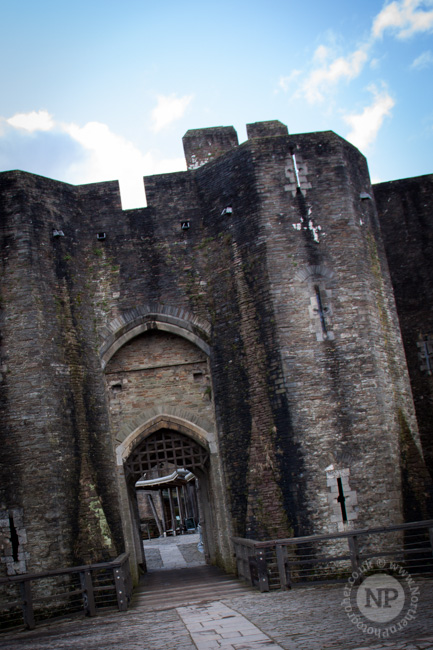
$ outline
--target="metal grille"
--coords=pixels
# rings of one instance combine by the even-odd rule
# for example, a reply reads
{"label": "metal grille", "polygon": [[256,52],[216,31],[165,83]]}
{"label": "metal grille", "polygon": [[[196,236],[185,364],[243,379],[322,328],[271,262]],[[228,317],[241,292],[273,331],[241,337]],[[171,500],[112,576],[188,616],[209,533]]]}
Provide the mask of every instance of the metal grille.
{"label": "metal grille", "polygon": [[167,429],[161,429],[144,440],[133,452],[125,464],[127,473],[136,481],[153,468],[164,468],[168,467],[175,468],[184,468],[193,472],[197,469],[204,469],[209,457],[208,453],[202,446],[183,434]]}

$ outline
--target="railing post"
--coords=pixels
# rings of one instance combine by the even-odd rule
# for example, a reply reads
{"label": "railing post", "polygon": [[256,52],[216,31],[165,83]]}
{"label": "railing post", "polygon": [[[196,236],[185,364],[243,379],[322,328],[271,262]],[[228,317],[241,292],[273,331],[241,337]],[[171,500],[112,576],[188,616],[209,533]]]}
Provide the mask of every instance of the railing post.
{"label": "railing post", "polygon": [[247,576],[245,576],[244,567],[244,550],[243,546],[234,541],[234,550],[236,561],[236,565],[238,577],[247,579]]}
{"label": "railing post", "polygon": [[247,581],[251,581],[251,576],[249,572],[249,556],[247,547],[242,545],[238,545],[238,549],[240,561],[241,572],[241,576]]}
{"label": "railing post", "polygon": [[92,579],[91,571],[88,569],[80,572],[80,578],[81,586],[83,593],[83,603],[84,611],[86,615],[91,617],[96,615],[96,609]]}
{"label": "railing post", "polygon": [[118,606],[119,611],[127,611],[128,602],[126,586],[125,578],[124,577],[123,566],[120,566],[113,569]]}
{"label": "railing post", "polygon": [[291,587],[290,580],[290,574],[288,575],[287,567],[286,563],[287,559],[287,547],[281,544],[276,544],[276,553],[280,584],[281,589],[288,589]]}
{"label": "railing post", "polygon": [[247,549],[246,558],[247,559],[248,575],[247,579],[253,588],[255,585],[255,570],[257,567],[257,563],[255,553],[255,548],[252,549],[252,554],[250,553],[250,549]]}
{"label": "railing post", "polygon": [[254,586],[254,577],[253,570],[255,559],[254,552],[254,548],[252,551],[253,554],[251,554],[251,549],[246,546],[242,546],[242,557],[243,571],[243,575],[246,581],[252,586]]}
{"label": "railing post", "polygon": [[31,585],[29,580],[25,580],[22,582],[20,582],[20,590],[22,603],[23,617],[25,626],[29,629],[35,629],[35,623],[33,606],[33,602],[31,590]]}
{"label": "railing post", "polygon": [[259,588],[261,592],[269,592],[269,582],[265,549],[261,548],[256,548],[255,553],[258,575],[259,584]]}
{"label": "railing post", "polygon": [[352,573],[358,572],[359,567],[359,553],[358,540],[357,536],[353,535],[348,535],[348,542],[350,557],[352,568]]}

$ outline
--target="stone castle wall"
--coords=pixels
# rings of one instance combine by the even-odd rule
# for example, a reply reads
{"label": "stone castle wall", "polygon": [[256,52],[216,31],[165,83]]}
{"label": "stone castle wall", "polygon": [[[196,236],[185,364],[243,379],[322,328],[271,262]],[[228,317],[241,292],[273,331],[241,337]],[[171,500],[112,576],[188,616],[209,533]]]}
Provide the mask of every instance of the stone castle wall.
{"label": "stone castle wall", "polygon": [[[433,296],[433,269],[431,261],[433,257],[433,175],[378,184],[374,189],[375,196],[388,263],[393,285],[406,357],[408,365],[416,413],[425,461],[431,476],[433,477],[433,378],[433,311],[431,307]],[[421,518],[422,514],[418,506],[418,498],[407,499],[407,516],[413,519]],[[422,488],[413,484],[411,478],[405,474],[404,479],[409,493]],[[414,452],[405,440],[404,452],[407,457]],[[421,473],[425,472],[426,468],[420,468]]]}
{"label": "stone castle wall", "polygon": [[[145,178],[148,208],[122,211],[117,182],[75,187],[17,171],[0,174],[0,244],[2,253],[0,319],[1,441],[3,456],[0,502],[0,550],[4,571],[20,572],[112,557],[134,543],[127,494],[121,490],[122,463],[147,421],[190,430],[208,448],[212,462],[206,487],[214,538],[213,560],[228,564],[231,534],[261,538],[335,531],[403,521],[406,496],[416,500],[415,511],[426,517],[425,484],[415,480],[424,466],[390,278],[365,158],[353,147],[331,132],[291,136],[280,122],[248,125],[249,140],[238,146],[235,131],[225,128],[187,132],[184,141],[189,171]],[[342,518],[337,485],[345,491],[347,522]],[[12,550],[10,516],[19,536]]]}

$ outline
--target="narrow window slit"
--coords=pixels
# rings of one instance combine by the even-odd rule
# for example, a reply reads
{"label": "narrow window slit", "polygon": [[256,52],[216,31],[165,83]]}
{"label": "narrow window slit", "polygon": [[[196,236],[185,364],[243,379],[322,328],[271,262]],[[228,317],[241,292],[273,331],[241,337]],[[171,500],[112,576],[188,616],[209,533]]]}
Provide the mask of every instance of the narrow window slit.
{"label": "narrow window slit", "polygon": [[347,522],[347,515],[346,506],[345,504],[346,498],[344,494],[341,477],[337,478],[338,491],[339,495],[337,499],[340,505],[342,517],[343,522]]}
{"label": "narrow window slit", "polygon": [[322,331],[324,335],[324,337],[327,337],[327,326],[325,316],[325,310],[323,306],[321,294],[319,287],[315,284],[315,291],[318,310],[318,312],[322,329]]}
{"label": "narrow window slit", "polygon": [[17,531],[15,527],[12,515],[9,515],[10,538],[12,549],[12,554],[14,562],[18,562],[19,542]]}

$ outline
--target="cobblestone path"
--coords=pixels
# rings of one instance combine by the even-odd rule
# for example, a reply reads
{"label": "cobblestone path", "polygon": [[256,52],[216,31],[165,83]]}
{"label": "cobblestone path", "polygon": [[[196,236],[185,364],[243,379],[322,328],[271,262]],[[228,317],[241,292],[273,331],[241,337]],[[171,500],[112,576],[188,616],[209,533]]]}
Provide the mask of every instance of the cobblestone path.
{"label": "cobblestone path", "polygon": [[0,650],[111,650],[239,650],[276,649],[293,650],[433,650],[433,581],[418,582],[420,589],[417,615],[403,631],[392,634],[386,639],[363,633],[349,620],[342,605],[343,589],[341,585],[301,588],[286,592],[276,592],[265,594],[250,591],[233,597],[211,600],[212,584],[208,585],[210,593],[204,601],[195,604],[171,605],[168,600],[153,609],[140,603],[140,594],[134,599],[128,612],[122,613],[117,612],[90,619],[77,618],[42,626],[33,631],[0,634]]}

